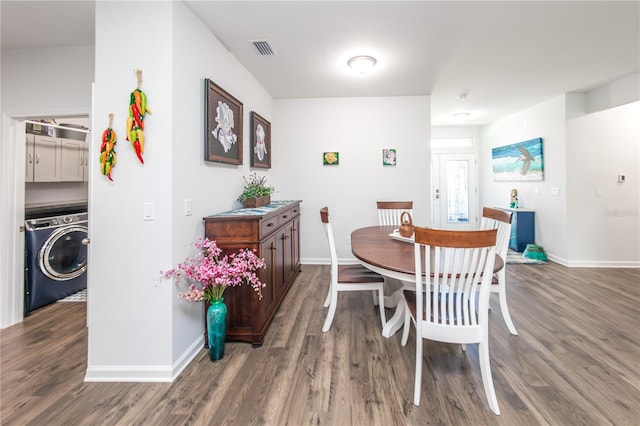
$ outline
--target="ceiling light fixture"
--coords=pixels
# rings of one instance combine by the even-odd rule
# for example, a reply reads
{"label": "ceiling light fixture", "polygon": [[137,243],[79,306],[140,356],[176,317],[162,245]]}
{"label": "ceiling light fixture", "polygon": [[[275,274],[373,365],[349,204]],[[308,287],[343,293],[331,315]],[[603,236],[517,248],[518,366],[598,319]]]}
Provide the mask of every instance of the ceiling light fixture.
{"label": "ceiling light fixture", "polygon": [[347,65],[359,74],[363,74],[373,68],[377,62],[376,59],[370,56],[357,56],[348,60]]}
{"label": "ceiling light fixture", "polygon": [[453,118],[456,119],[462,120],[466,119],[470,117],[470,113],[466,112],[459,112],[454,114],[453,113]]}

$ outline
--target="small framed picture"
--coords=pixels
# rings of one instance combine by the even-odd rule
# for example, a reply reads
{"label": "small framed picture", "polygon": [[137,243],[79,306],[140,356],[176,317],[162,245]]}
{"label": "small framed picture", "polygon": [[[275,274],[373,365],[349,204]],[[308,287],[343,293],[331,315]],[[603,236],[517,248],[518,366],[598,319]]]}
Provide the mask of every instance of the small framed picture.
{"label": "small framed picture", "polygon": [[205,161],[221,162],[239,165],[243,164],[243,104],[233,96],[209,79],[205,79],[205,149],[204,157]]}
{"label": "small framed picture", "polygon": [[323,155],[323,164],[326,165],[338,165],[339,163],[339,152],[324,152]]}
{"label": "small framed picture", "polygon": [[388,149],[383,149],[382,156],[382,164],[385,166],[395,166],[396,164],[396,149],[394,148],[386,148]]}
{"label": "small framed picture", "polygon": [[271,123],[265,119],[254,111],[251,111],[251,158],[250,167],[271,169]]}

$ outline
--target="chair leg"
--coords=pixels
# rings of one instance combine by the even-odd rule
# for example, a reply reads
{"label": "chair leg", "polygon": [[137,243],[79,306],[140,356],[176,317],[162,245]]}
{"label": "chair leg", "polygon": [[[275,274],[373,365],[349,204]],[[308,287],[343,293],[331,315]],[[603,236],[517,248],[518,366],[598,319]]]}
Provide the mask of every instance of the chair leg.
{"label": "chair leg", "polygon": [[330,328],[335,314],[337,302],[337,291],[331,291],[331,300],[329,305],[329,309],[322,330],[323,332],[327,332]]}
{"label": "chair leg", "polygon": [[331,286],[331,282],[329,288],[323,307],[328,307],[330,303],[331,297],[331,293],[332,291]]}
{"label": "chair leg", "polygon": [[[382,328],[383,330],[386,323],[386,319],[384,303],[378,303]],[[384,296],[383,287],[376,291],[373,291],[374,295],[378,295],[377,296],[378,301],[383,302],[384,300]]]}
{"label": "chair leg", "polygon": [[517,331],[511,319],[507,303],[506,294],[506,276],[504,268],[498,273],[499,287],[499,298],[500,306],[503,318],[509,330],[512,335],[518,335]]}
{"label": "chair leg", "polygon": [[407,306],[405,308],[404,323],[401,344],[402,346],[406,346],[408,340],[410,329],[412,319],[411,317],[411,313]]}
{"label": "chair leg", "polygon": [[373,302],[374,306],[378,306],[379,302],[379,300],[384,300],[384,297],[379,298],[376,290],[373,290],[372,292]]}
{"label": "chair leg", "polygon": [[414,394],[414,405],[419,406],[421,394],[422,372],[422,367],[423,359],[422,361],[423,342],[424,344],[421,334],[416,329],[416,334],[417,338],[416,343],[416,362],[415,371]]}
{"label": "chair leg", "polygon": [[484,388],[490,408],[495,414],[499,415],[500,412],[492,379],[488,343],[484,343],[480,342],[478,348],[479,357],[482,379]]}

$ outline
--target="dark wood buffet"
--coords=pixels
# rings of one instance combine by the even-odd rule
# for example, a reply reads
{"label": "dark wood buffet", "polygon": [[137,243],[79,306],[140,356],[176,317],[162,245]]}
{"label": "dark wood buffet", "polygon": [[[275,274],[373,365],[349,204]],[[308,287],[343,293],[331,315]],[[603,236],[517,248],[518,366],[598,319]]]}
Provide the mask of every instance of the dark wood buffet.
{"label": "dark wood buffet", "polygon": [[[228,308],[226,341],[240,341],[252,343],[254,347],[261,346],[268,328],[276,312],[300,270],[300,200],[295,201],[274,201],[265,207],[238,209],[206,217],[204,219],[206,237],[215,241],[223,251],[228,253],[244,248],[255,249],[258,256],[265,259],[266,268],[260,272],[260,279],[267,285],[262,290],[262,300],[250,286],[244,286],[228,288],[224,293],[224,301]],[[205,343],[208,335],[205,330]]]}

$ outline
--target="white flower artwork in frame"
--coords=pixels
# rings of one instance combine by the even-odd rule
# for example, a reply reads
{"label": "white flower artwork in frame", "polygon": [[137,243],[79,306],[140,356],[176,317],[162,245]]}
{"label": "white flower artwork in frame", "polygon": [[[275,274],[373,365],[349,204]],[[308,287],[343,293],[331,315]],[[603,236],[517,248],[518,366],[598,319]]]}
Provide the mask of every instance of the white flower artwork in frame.
{"label": "white flower artwork in frame", "polygon": [[271,169],[271,123],[254,111],[251,111],[251,167]]}
{"label": "white flower artwork in frame", "polygon": [[383,149],[383,165],[386,166],[395,166],[397,163],[397,156],[396,149],[394,148],[385,148],[387,149]]}
{"label": "white flower artwork in frame", "polygon": [[209,79],[205,79],[205,161],[221,162],[239,165],[243,164],[243,138],[242,134],[243,124],[243,104],[233,96]]}

